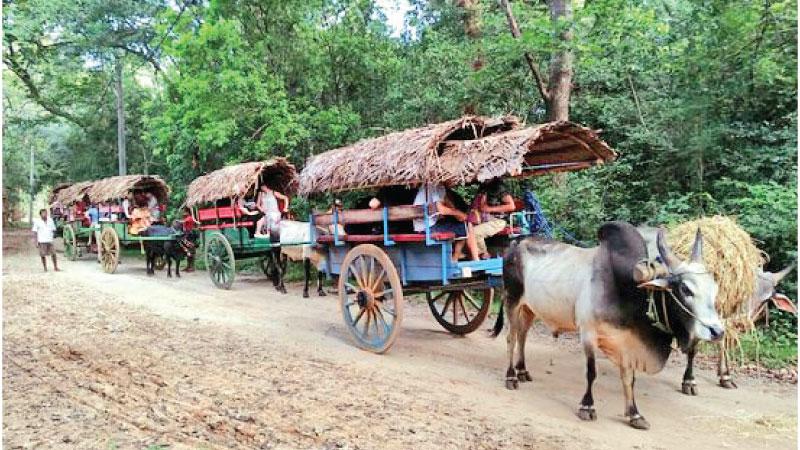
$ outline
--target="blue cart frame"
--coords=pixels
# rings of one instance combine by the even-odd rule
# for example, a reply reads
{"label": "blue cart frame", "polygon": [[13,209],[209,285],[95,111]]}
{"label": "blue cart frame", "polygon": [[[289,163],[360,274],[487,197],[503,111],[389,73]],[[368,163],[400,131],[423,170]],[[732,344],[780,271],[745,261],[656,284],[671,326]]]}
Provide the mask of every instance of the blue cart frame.
{"label": "blue cart frame", "polygon": [[[328,214],[312,214],[310,220],[313,240],[325,249],[327,256],[325,271],[330,275],[338,275],[340,304],[343,318],[356,344],[363,349],[377,353],[387,352],[397,338],[402,321],[405,294],[425,294],[430,309],[437,322],[450,332],[461,335],[475,331],[488,315],[495,289],[502,286],[503,258],[498,257],[477,261],[452,261],[451,256],[455,238],[431,232],[429,205],[402,208],[420,208],[416,217],[423,219],[425,226],[424,232],[416,235],[389,233],[389,226],[392,207],[384,207],[380,210],[350,210],[377,220],[363,220],[359,223],[373,222],[382,224],[382,235],[349,235],[340,233],[340,227],[350,222],[337,209]],[[318,235],[318,230],[324,225],[331,225],[332,229],[329,235]],[[526,234],[516,233],[508,236],[513,239]],[[520,222],[525,213],[514,213]]]}

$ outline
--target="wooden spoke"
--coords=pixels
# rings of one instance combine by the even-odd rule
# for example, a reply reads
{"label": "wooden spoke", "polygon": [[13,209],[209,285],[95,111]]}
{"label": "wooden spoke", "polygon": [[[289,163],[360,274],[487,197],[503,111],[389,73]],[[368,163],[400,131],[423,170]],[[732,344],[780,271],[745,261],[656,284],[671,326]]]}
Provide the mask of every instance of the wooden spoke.
{"label": "wooden spoke", "polygon": [[368,338],[369,336],[370,328],[370,324],[372,316],[372,312],[371,309],[369,309],[365,308],[366,314],[366,320],[363,333],[364,338]]}
{"label": "wooden spoke", "polygon": [[384,283],[384,279],[386,274],[386,270],[382,267],[380,269],[380,273],[379,273],[371,284],[371,289],[376,292],[378,288]]}
{"label": "wooden spoke", "polygon": [[353,323],[353,325],[357,325],[361,318],[364,314],[366,310],[366,308],[361,308],[358,314],[354,320]]}
{"label": "wooden spoke", "polygon": [[464,291],[464,296],[466,299],[470,304],[476,311],[480,311],[481,307],[482,306],[478,305],[474,298],[468,291]]}
{"label": "wooden spoke", "polygon": [[379,299],[384,298],[388,295],[392,294],[393,290],[390,288],[379,292],[377,292],[373,294],[376,299]]}

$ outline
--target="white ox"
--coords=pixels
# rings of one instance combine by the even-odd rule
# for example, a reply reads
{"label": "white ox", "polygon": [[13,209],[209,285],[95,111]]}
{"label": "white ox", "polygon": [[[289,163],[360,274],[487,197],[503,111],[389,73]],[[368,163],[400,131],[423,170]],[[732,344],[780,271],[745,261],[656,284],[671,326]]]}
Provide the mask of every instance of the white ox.
{"label": "white ox", "polygon": [[[539,318],[556,333],[563,331],[579,331],[587,361],[587,389],[581,401],[578,416],[584,420],[596,420],[592,390],[592,384],[596,376],[595,353],[598,348],[619,368],[625,395],[625,413],[631,426],[642,429],[650,427],[638,410],[633,395],[634,375],[636,370],[655,374],[662,369],[671,351],[671,343],[675,338],[683,348],[694,339],[719,340],[725,332],[714,308],[717,285],[702,263],[702,236],[698,231],[690,261],[680,261],[671,251],[660,234],[659,251],[669,273],[659,278],[643,279],[633,273],[646,256],[645,242],[633,226],[623,222],[609,222],[598,230],[599,247],[584,249],[557,242],[531,238],[512,244],[505,255],[504,276],[506,295],[503,306],[506,311],[510,327],[508,337],[508,366],[506,374],[506,388],[516,389],[519,382],[532,381],[524,361],[524,346],[527,333],[534,319]],[[503,315],[501,310],[494,328],[495,337],[503,328]],[[658,304],[658,312],[653,313],[652,304]],[[648,295],[648,289],[657,289],[654,294]]]}
{"label": "white ox", "polygon": [[314,246],[309,223],[290,220],[280,220],[280,236],[281,260],[277,265],[276,277],[273,281],[280,292],[286,292],[283,280],[283,276],[286,270],[286,260],[303,261],[304,265],[305,279],[303,297],[308,298],[309,294],[310,271],[312,264],[317,271],[317,291],[319,296],[327,296],[323,287],[324,272],[323,272],[326,262],[326,255]]}

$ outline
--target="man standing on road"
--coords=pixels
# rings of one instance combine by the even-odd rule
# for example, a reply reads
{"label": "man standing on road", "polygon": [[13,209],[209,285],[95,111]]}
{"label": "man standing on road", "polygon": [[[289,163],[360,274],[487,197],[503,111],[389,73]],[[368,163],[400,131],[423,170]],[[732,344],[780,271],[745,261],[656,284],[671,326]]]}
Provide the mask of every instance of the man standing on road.
{"label": "man standing on road", "polygon": [[59,271],[56,256],[53,248],[54,234],[56,227],[52,218],[48,216],[47,209],[40,209],[40,218],[34,219],[32,231],[36,240],[40,257],[45,272],[47,272],[46,256],[51,255],[53,266],[55,271]]}

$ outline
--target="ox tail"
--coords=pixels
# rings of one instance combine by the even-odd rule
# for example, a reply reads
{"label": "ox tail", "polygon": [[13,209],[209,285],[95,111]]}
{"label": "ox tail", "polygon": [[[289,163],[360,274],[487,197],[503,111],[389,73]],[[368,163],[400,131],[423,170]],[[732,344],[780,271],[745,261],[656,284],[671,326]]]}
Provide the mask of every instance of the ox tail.
{"label": "ox tail", "polygon": [[494,325],[491,334],[491,338],[495,338],[499,335],[503,328],[504,324],[504,306],[505,302],[503,301],[500,305],[500,309],[498,313],[497,318]]}

